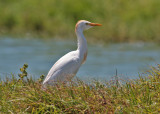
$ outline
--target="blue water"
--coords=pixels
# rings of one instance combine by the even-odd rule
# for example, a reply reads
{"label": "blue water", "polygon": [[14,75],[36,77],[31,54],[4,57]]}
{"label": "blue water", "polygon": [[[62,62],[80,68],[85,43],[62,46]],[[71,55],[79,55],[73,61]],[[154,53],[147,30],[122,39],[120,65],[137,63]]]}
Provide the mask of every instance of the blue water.
{"label": "blue water", "polygon": [[[147,70],[151,65],[155,66],[156,64],[160,63],[160,46],[153,43],[152,44],[146,43],[140,43],[132,44],[122,43],[120,44],[112,44],[104,45],[96,44],[88,45],[88,55],[86,63],[82,65],[78,73],[77,72],[77,77],[84,79],[89,79],[91,78],[103,80],[109,80],[116,75],[116,69],[119,77],[123,79],[133,79],[138,78],[139,74],[141,74]],[[16,75],[21,72],[19,70],[25,62],[29,65],[28,72],[31,77],[38,78],[42,74],[46,75],[49,70],[52,66],[60,57],[69,52],[76,49],[76,41],[60,40],[50,40],[30,39],[26,39],[4,38],[0,38],[0,77],[3,78],[6,76],[10,76],[11,73]]]}

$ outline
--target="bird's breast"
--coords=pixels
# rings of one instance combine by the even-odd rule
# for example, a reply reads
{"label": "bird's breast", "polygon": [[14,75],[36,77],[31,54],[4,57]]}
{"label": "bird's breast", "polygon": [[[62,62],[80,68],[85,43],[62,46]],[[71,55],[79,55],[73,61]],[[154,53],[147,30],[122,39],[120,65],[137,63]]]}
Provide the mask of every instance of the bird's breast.
{"label": "bird's breast", "polygon": [[83,64],[84,64],[87,58],[87,54],[89,53],[85,52],[83,55],[82,65]]}

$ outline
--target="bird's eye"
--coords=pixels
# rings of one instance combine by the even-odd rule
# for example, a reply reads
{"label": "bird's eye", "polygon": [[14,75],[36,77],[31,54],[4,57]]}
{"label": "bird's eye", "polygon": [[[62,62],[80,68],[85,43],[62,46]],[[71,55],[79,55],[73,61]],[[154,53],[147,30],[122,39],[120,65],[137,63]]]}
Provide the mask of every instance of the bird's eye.
{"label": "bird's eye", "polygon": [[86,25],[89,25],[89,23],[86,23]]}

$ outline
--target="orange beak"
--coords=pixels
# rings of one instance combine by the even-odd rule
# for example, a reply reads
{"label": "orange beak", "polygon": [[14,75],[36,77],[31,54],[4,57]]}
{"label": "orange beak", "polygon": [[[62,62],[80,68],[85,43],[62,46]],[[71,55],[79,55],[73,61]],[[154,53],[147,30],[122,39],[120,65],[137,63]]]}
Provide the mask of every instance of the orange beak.
{"label": "orange beak", "polygon": [[90,23],[87,25],[94,26],[102,26],[102,24],[94,23]]}

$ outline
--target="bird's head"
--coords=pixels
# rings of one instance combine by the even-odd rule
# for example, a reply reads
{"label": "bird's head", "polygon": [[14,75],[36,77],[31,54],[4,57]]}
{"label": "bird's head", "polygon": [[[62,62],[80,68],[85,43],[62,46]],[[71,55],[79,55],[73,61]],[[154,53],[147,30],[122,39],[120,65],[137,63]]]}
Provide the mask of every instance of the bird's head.
{"label": "bird's head", "polygon": [[78,21],[75,27],[76,32],[78,30],[83,30],[81,31],[86,30],[94,26],[101,26],[101,24],[96,23],[92,23],[88,21],[84,20],[79,20],[81,21]]}

